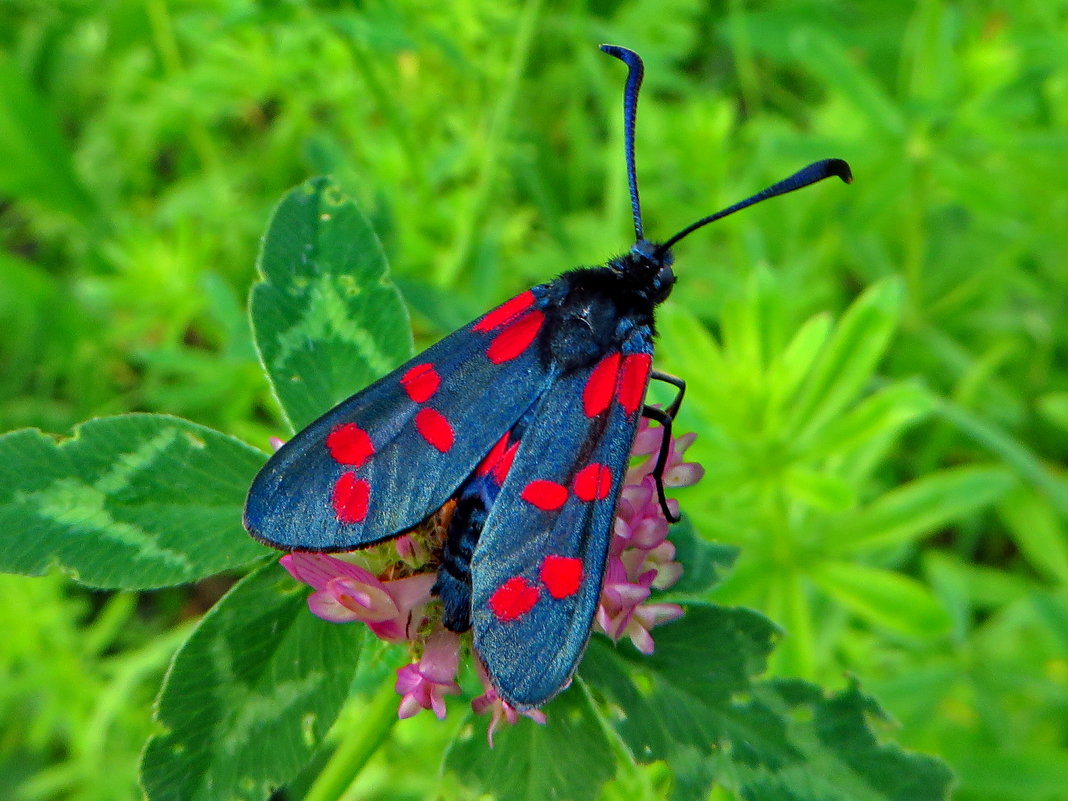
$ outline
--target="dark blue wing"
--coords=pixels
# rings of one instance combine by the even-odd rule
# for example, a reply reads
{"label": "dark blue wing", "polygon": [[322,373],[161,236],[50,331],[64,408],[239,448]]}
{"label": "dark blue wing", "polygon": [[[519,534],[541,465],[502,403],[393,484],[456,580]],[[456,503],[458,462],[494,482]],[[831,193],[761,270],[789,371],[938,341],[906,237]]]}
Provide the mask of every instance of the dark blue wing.
{"label": "dark blue wing", "polygon": [[388,538],[418,523],[442,505],[506,431],[525,413],[546,387],[550,374],[543,357],[545,288],[536,286],[454,333],[319,418],[277,451],[255,478],[246,501],[244,524],[254,537],[275,547],[300,550],[328,551],[349,550]]}
{"label": "dark blue wing", "polygon": [[492,506],[472,561],[472,613],[475,647],[502,698],[518,708],[542,706],[567,684],[585,649],[598,604],[617,504],[648,381],[652,344],[647,335],[628,342],[623,351],[609,354],[591,369],[573,371],[555,379],[538,402],[501,491]]}

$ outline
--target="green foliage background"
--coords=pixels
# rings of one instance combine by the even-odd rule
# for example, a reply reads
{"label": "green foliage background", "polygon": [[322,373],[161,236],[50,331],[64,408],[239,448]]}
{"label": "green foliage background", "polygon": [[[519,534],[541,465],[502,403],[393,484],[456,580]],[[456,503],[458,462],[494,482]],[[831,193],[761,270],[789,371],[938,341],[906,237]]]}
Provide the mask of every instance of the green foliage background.
{"label": "green foliage background", "polygon": [[[677,249],[679,284],[663,314],[658,363],[692,381],[681,425],[700,434],[695,450],[710,476],[681,500],[701,534],[742,547],[738,564],[712,600],[756,607],[786,629],[770,672],[847,690],[852,673],[900,724],[895,740],[945,757],[959,775],[959,799],[1062,799],[1068,767],[1068,486],[1062,468],[1068,448],[1068,273],[1061,261],[1068,244],[1068,5],[1063,2],[596,2],[304,2],[7,0],[0,10],[0,427],[65,432],[85,418],[136,410],[172,413],[261,445],[287,429],[258,366],[244,311],[259,238],[277,198],[312,174],[333,173],[372,218],[424,345],[509,295],[570,265],[598,263],[627,245],[630,233],[619,121],[622,66],[595,51],[601,40],[633,47],[647,60],[637,146],[648,233],[662,236],[825,155],[849,159],[858,179],[848,190],[828,183],[713,226]],[[121,800],[136,797],[137,759],[152,726],[147,712],[168,660],[219,589],[209,583],[152,593],[89,592],[54,574],[41,580],[0,575],[0,797]],[[362,774],[363,797],[400,798],[459,792],[433,778],[448,728],[418,719],[403,724]],[[604,798],[655,795],[654,768],[607,786]]]}

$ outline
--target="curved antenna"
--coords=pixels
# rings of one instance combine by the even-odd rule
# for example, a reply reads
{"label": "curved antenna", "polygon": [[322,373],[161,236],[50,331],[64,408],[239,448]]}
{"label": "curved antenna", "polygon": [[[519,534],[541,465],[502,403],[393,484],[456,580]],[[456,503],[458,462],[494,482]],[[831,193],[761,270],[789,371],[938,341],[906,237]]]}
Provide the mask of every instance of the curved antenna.
{"label": "curved antenna", "polygon": [[624,118],[626,161],[636,241],[643,240],[643,226],[635,166],[635,126],[637,101],[644,74],[644,66],[640,56],[632,50],[614,45],[602,44],[600,50],[624,62],[628,67],[628,74],[624,92]]}
{"label": "curved antenna", "polygon": [[756,194],[723,210],[694,222],[659,246],[654,253],[654,258],[661,256],[677,242],[703,226],[767,199],[798,190],[829,177],[836,176],[848,184],[852,182],[852,173],[848,163],[840,159],[825,159],[809,165],[783,180],[778,182]]}

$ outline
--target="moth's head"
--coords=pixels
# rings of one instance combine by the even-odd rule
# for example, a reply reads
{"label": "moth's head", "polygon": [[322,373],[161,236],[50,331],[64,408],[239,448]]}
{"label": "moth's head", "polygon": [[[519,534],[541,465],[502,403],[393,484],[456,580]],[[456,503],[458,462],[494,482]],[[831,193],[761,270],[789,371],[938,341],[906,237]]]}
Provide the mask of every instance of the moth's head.
{"label": "moth's head", "polygon": [[622,273],[635,291],[656,305],[667,298],[676,279],[671,268],[673,261],[671,249],[676,243],[706,225],[764,200],[796,190],[835,175],[847,183],[852,181],[851,169],[845,161],[838,159],[826,159],[813,163],[785,179],[746,199],[727,208],[698,220],[659,244],[648,241],[644,236],[634,157],[634,138],[637,100],[644,73],[643,61],[633,50],[613,45],[601,45],[601,50],[625,63],[629,67],[624,93],[624,127],[627,175],[636,242],[629,253],[610,263],[612,268]]}
{"label": "moth's head", "polygon": [[633,245],[629,253],[622,257],[620,266],[632,283],[654,304],[662,303],[669,295],[677,279],[672,268],[674,261],[672,252],[642,238]]}

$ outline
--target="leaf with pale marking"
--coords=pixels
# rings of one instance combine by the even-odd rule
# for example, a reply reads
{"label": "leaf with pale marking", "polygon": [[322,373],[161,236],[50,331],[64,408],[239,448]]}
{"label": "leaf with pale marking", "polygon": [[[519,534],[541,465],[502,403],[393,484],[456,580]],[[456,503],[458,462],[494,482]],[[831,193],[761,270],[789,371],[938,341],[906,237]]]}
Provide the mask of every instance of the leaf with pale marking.
{"label": "leaf with pale marking", "polygon": [[308,614],[305,587],[292,580],[277,564],[267,564],[243,579],[207,614],[174,659],[157,702],[157,718],[167,731],[150,739],[142,759],[142,782],[148,801],[261,801],[294,777],[315,754],[348,694],[357,662],[363,627],[331,624]]}
{"label": "leaf with pale marking", "polygon": [[0,570],[38,576],[55,565],[86,585],[105,588],[144,589],[185,583],[247,564],[266,550],[250,539],[241,527],[241,512],[248,485],[266,456],[261,452],[219,432],[174,417],[137,414],[92,420],[75,428],[71,437],[61,440],[31,428],[0,436]]}
{"label": "leaf with pale marking", "polygon": [[389,278],[385,254],[370,225],[351,200],[327,178],[315,178],[290,191],[277,206],[266,233],[257,265],[263,280],[252,288],[249,313],[260,357],[289,423],[296,431],[407,359],[413,351],[408,313],[394,284]]}

